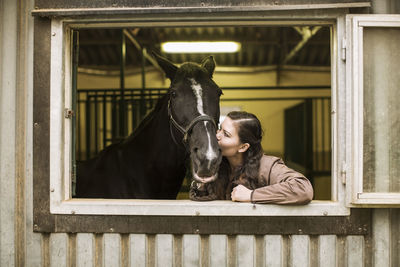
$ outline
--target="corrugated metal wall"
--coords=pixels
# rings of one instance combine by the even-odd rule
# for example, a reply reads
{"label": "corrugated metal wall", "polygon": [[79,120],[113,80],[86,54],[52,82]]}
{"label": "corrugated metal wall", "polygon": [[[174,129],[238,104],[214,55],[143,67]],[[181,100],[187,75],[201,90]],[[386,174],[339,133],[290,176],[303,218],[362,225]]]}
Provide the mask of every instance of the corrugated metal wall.
{"label": "corrugated metal wall", "polygon": [[83,234],[53,234],[42,237],[43,254],[42,263],[46,266],[64,266],[68,265],[87,266],[198,266],[312,266],[369,266],[368,259],[365,255],[366,241],[363,236],[354,236],[340,237],[333,235],[313,236],[301,235],[286,236],[274,235],[259,236],[245,235],[234,236],[218,235],[203,236],[195,235],[155,235]]}
{"label": "corrugated metal wall", "polygon": [[400,209],[377,209],[373,211],[371,236],[347,236],[325,235],[318,236],[298,235],[285,236],[277,235],[256,236],[250,235],[227,236],[223,235],[192,235],[94,234],[83,233],[73,234],[39,234],[33,232],[32,213],[32,76],[33,34],[32,19],[29,12],[34,6],[33,1],[2,0],[0,6],[0,166],[0,266],[135,266],[325,266],[400,266]]}
{"label": "corrugated metal wall", "polygon": [[[302,235],[239,235],[235,236],[219,235],[178,235],[160,234],[156,235],[134,234],[91,234],[87,233],[67,234],[63,233],[51,234],[35,234],[31,233],[32,225],[28,225],[26,243],[27,255],[25,259],[26,266],[170,266],[299,266],[350,266],[399,266],[400,260],[400,209],[376,209],[373,213],[373,231],[370,236]],[[13,246],[8,248],[8,244],[1,244],[2,250],[9,253],[2,253],[1,266],[20,266],[13,262]],[[14,230],[8,233],[14,235]]]}

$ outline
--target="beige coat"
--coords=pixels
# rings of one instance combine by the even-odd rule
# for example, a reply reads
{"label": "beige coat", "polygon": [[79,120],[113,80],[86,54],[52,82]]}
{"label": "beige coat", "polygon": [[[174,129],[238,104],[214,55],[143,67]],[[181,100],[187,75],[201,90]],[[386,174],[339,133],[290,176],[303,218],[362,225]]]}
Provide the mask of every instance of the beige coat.
{"label": "beige coat", "polygon": [[255,189],[252,193],[251,201],[254,203],[263,203],[286,204],[307,204],[313,199],[313,189],[309,180],[303,175],[287,167],[281,159],[276,157],[264,155],[261,159],[259,174],[261,178],[265,181],[266,186]]}

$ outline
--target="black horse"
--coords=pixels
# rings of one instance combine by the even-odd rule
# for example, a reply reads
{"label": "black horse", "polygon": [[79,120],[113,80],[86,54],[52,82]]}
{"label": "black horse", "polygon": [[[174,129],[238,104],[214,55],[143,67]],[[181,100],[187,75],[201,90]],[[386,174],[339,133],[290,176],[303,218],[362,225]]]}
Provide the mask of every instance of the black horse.
{"label": "black horse", "polygon": [[94,158],[78,164],[77,169],[76,197],[85,198],[129,198],[152,199],[175,199],[179,191],[186,172],[186,160],[190,157],[193,177],[196,181],[205,183],[213,181],[217,178],[218,167],[221,161],[221,154],[215,134],[220,113],[219,102],[221,91],[212,78],[215,67],[215,62],[212,56],[204,59],[201,65],[193,63],[185,63],[178,67],[166,59],[155,54],[158,63],[171,81],[171,85],[167,94],[159,100],[155,108],[142,122],[134,133],[121,143],[111,145],[103,150]]}

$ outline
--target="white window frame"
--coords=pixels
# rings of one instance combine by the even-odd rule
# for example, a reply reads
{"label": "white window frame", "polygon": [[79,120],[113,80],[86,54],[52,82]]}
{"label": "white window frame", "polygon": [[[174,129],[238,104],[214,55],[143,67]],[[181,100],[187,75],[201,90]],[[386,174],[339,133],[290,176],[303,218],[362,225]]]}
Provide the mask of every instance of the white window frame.
{"label": "white window frame", "polygon": [[[345,216],[350,215],[350,208],[346,206],[346,197],[343,168],[346,164],[345,159],[350,146],[346,137],[346,122],[344,109],[346,96],[345,83],[345,63],[342,59],[341,42],[345,32],[345,18],[342,14],[324,15],[322,19],[306,19],[294,20],[290,16],[288,21],[278,18],[274,20],[267,20],[263,17],[251,16],[252,21],[239,19],[223,20],[205,20],[198,22],[184,22],[171,21],[166,24],[165,20],[147,22],[133,19],[131,21],[124,19],[123,23],[110,20],[78,20],[58,18],[53,18],[51,24],[50,123],[50,212],[54,214],[121,215],[157,215],[180,216]],[[331,80],[332,89],[331,93],[332,113],[332,201],[313,201],[307,205],[283,205],[240,203],[229,201],[198,202],[187,200],[150,200],[82,199],[72,198],[70,177],[71,165],[71,120],[64,117],[64,110],[72,108],[71,97],[71,68],[72,64],[70,32],[71,28],[88,27],[157,27],[167,26],[172,26],[208,26],[212,25],[263,26],[323,25],[332,27],[331,50]]]}
{"label": "white window frame", "polygon": [[353,120],[352,129],[352,141],[354,148],[349,158],[352,158],[351,179],[349,179],[349,185],[347,188],[348,206],[359,207],[371,207],[400,206],[400,193],[385,193],[363,192],[363,98],[363,29],[366,27],[400,27],[400,15],[390,15],[373,14],[369,15],[346,15],[346,21],[347,57],[349,61],[347,65],[347,80],[346,82],[348,90],[351,94],[347,103],[347,110],[352,111],[348,113],[348,122]]}

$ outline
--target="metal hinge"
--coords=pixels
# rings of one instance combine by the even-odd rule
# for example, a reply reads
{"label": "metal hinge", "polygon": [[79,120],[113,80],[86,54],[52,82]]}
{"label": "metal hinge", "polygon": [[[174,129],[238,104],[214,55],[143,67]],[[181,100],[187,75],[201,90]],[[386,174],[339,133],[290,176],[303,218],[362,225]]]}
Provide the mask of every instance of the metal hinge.
{"label": "metal hinge", "polygon": [[340,174],[342,180],[342,184],[346,184],[346,180],[347,168],[346,162],[343,162],[341,167]]}
{"label": "metal hinge", "polygon": [[341,59],[344,61],[346,61],[346,50],[347,46],[346,42],[346,38],[343,38],[342,40],[341,55]]}
{"label": "metal hinge", "polygon": [[66,108],[64,110],[64,117],[70,119],[74,116],[74,111],[70,109]]}

